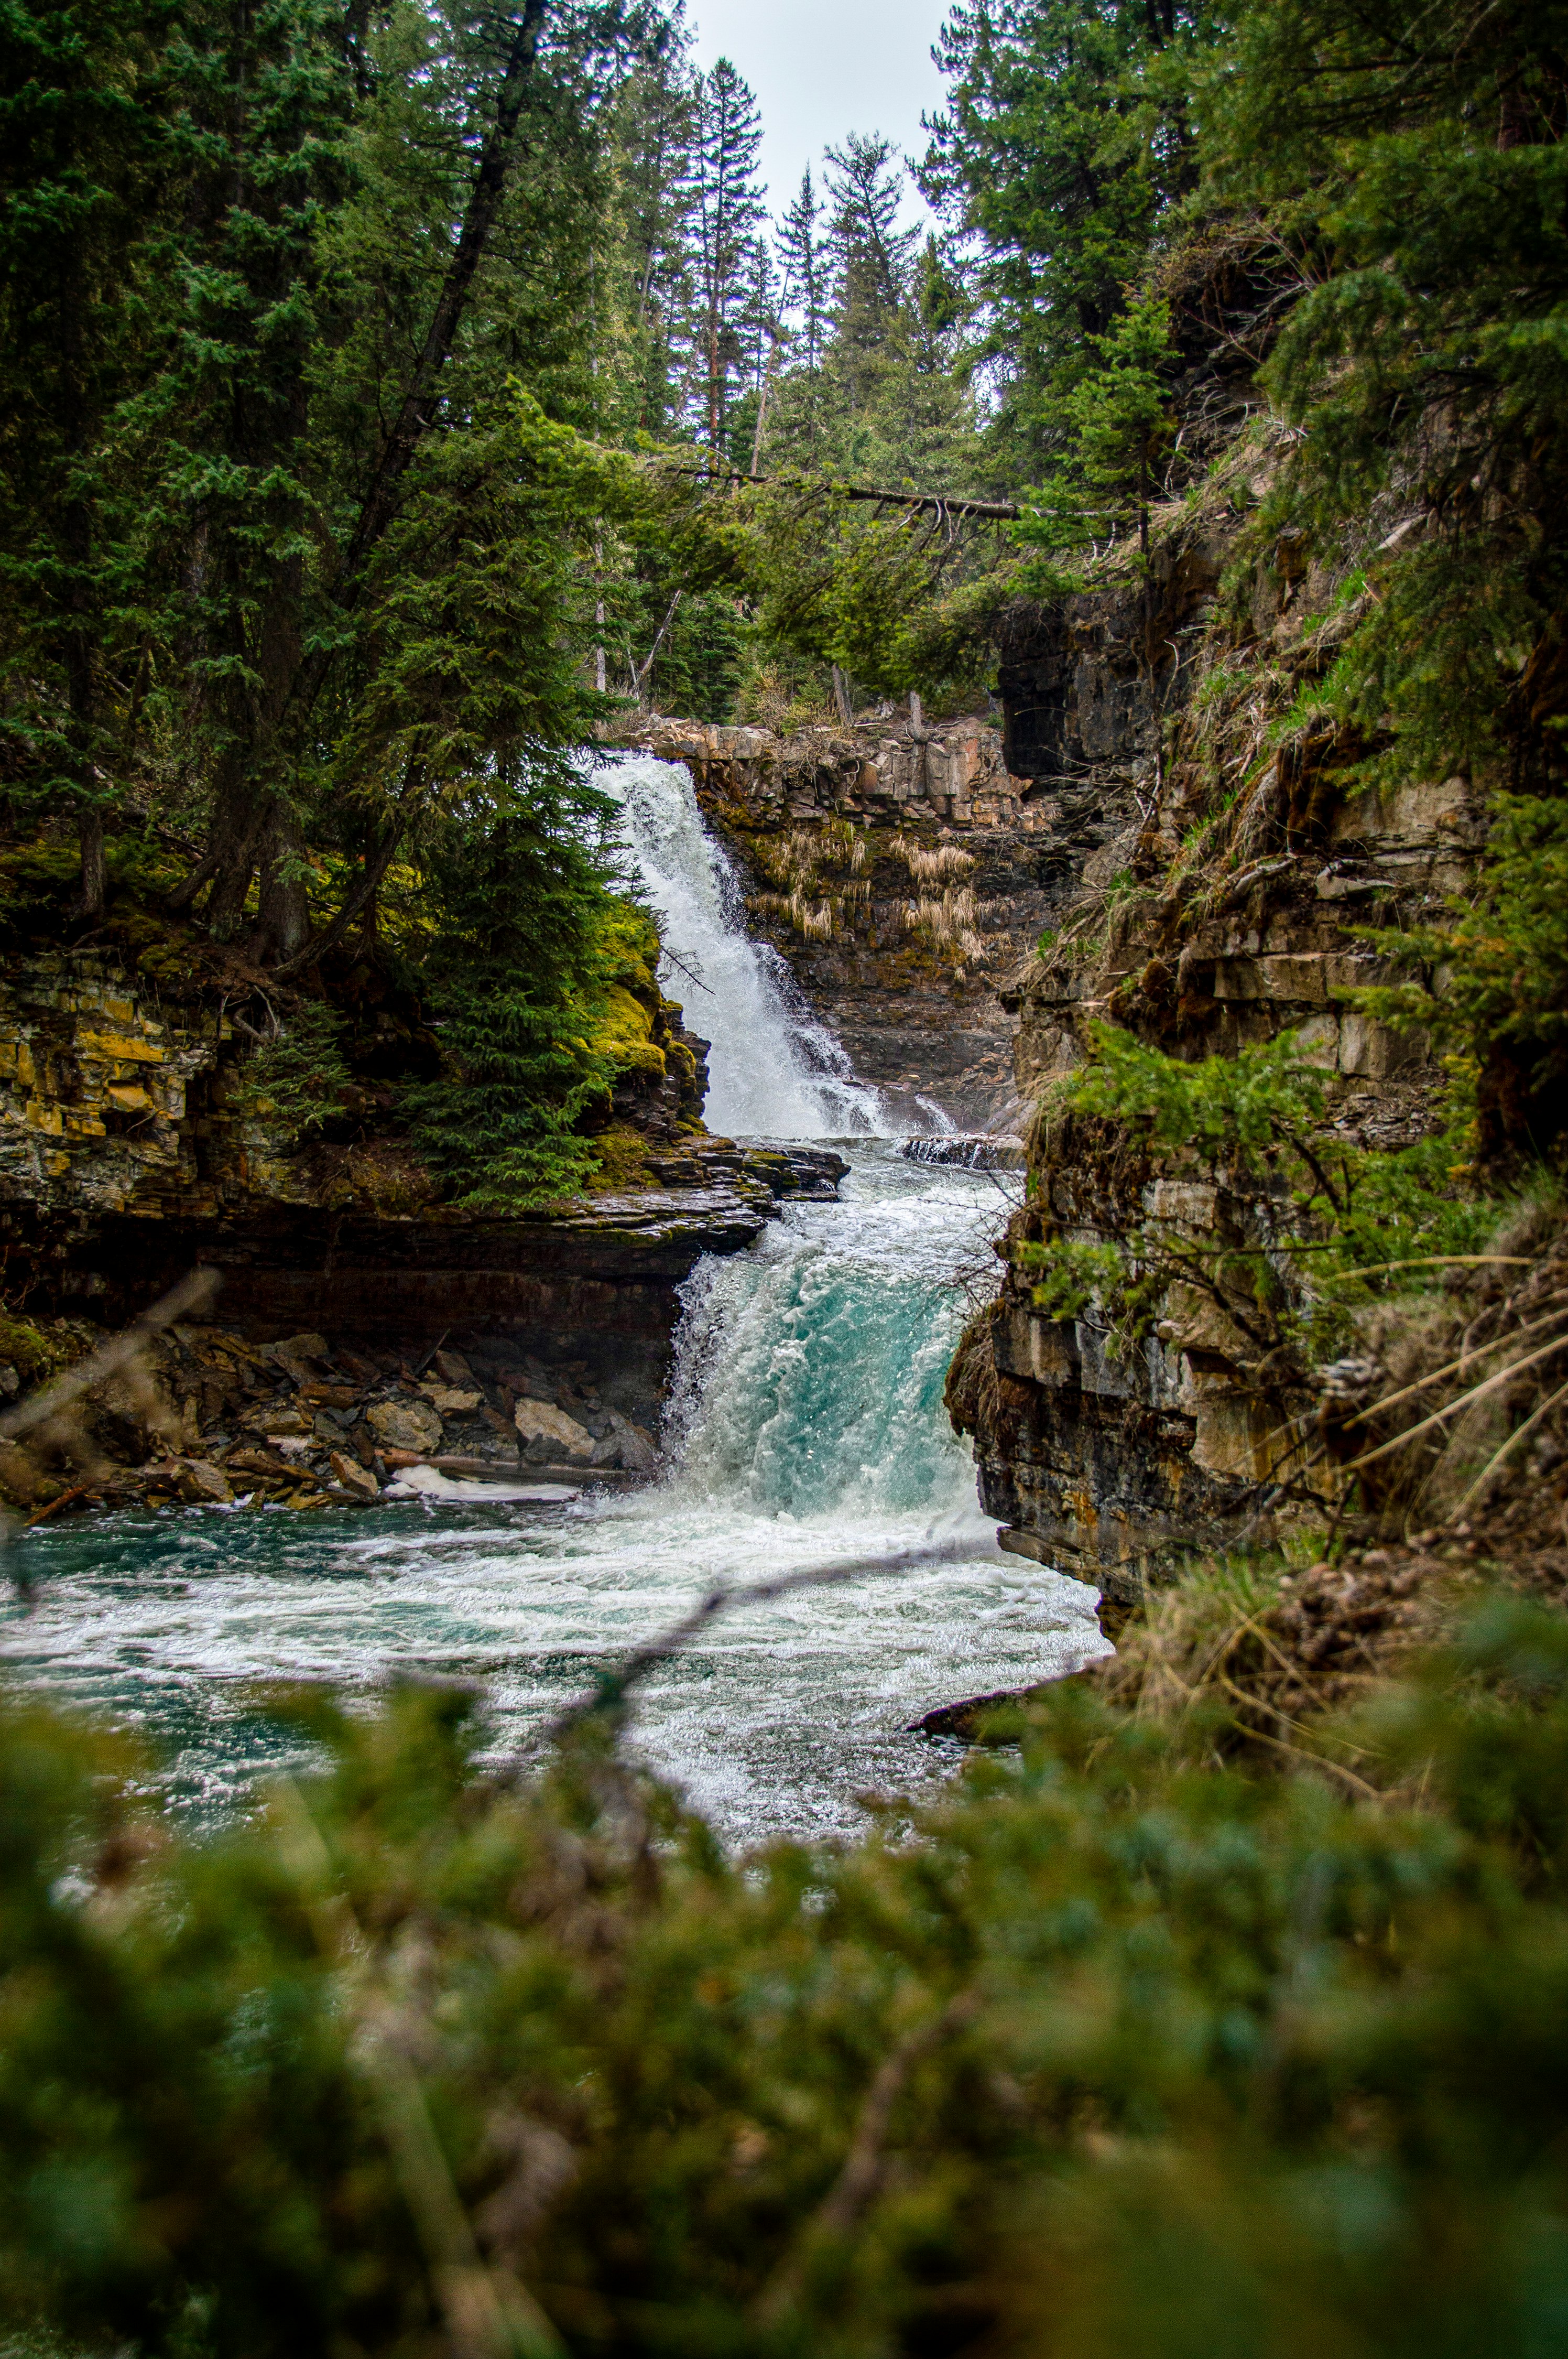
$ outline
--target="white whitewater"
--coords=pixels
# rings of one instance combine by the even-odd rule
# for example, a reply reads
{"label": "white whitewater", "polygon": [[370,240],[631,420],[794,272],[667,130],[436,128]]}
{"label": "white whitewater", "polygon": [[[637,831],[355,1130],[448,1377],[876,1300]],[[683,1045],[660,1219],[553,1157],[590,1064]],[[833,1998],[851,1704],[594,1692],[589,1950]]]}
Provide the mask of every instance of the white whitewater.
{"label": "white whitewater", "polygon": [[257,1707],[256,1681],[317,1680],[363,1693],[397,1673],[474,1680],[488,1696],[496,1755],[521,1745],[590,1682],[593,1669],[675,1624],[707,1588],[935,1538],[973,1539],[973,1557],[793,1595],[730,1613],[639,1689],[630,1742],[739,1845],[780,1834],[849,1834],[861,1822],[858,1792],[917,1790],[950,1775],[957,1749],[907,1734],[907,1723],[931,1706],[1065,1672],[1104,1650],[1087,1588],[1020,1559],[1001,1557],[975,1502],[973,1469],[941,1410],[942,1380],[965,1309],[950,1277],[997,1205],[985,1177],[913,1165],[878,1141],[854,1148],[844,1203],[793,1206],[751,1254],[701,1263],[687,1285],[673,1416],[677,1463],[654,1490],[565,1506],[408,1501],[370,1514],[174,1510],[40,1528],[22,1541],[38,1603],[0,1625],[0,1654],[14,1670],[156,1740],[170,1766],[158,1782],[176,1802],[205,1811],[243,1803],[266,1768],[295,1756],[294,1742]]}
{"label": "white whitewater", "polygon": [[[561,1505],[412,1498],[369,1514],[175,1510],[42,1527],[21,1541],[37,1605],[0,1609],[0,1652],[16,1674],[149,1735],[162,1756],[157,1789],[198,1811],[243,1805],[268,1767],[296,1756],[297,1742],[257,1704],[257,1680],[319,1680],[364,1695],[397,1673],[474,1680],[485,1694],[497,1757],[524,1744],[608,1663],[677,1622],[704,1591],[852,1556],[891,1556],[925,1538],[957,1541],[962,1558],[734,1609],[638,1689],[629,1740],[651,1766],[676,1781],[731,1843],[855,1832],[862,1790],[915,1791],[950,1775],[957,1748],[910,1734],[907,1723],[932,1706],[1065,1672],[1106,1650],[1085,1586],[996,1549],[993,1526],[978,1513],[972,1467],[940,1406],[945,1372],[968,1305],[954,1280],[1000,1216],[995,1177],[905,1160],[892,1139],[851,1142],[842,1203],[790,1205],[749,1254],[700,1262],[687,1283],[667,1429],[671,1470],[649,1491]],[[689,780],[662,765],[626,765],[620,775],[652,896],[712,980],[725,1022],[712,1021],[714,1097],[733,1131],[838,1128],[869,1093],[806,1064],[797,1027],[724,900],[723,867],[693,846]]]}
{"label": "white whitewater", "polygon": [[730,861],[705,827],[686,766],[632,756],[600,766],[594,782],[620,799],[625,836],[651,902],[660,915],[667,952],[661,977],[671,996],[683,1003],[689,1028],[713,1044],[706,1117],[709,1129],[721,1136],[801,1139],[878,1134],[887,1127],[878,1093],[857,1081],[842,1047],[802,1006],[784,960],[745,933],[741,890]]}

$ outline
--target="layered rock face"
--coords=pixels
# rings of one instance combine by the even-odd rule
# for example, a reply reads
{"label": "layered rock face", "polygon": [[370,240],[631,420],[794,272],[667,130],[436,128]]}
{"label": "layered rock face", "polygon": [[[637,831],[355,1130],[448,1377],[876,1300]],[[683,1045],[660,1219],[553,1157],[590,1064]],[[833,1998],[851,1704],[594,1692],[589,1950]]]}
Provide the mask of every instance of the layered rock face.
{"label": "layered rock face", "polygon": [[418,1356],[442,1339],[455,1350],[502,1341],[511,1353],[593,1386],[615,1412],[656,1424],[679,1305],[676,1288],[702,1253],[736,1251],[752,1241],[785,1195],[834,1193],[840,1160],[827,1152],[749,1153],[699,1132],[705,1049],[667,1001],[649,1011],[643,1053],[616,1092],[616,1116],[643,1140],[642,1185],[589,1197],[560,1214],[481,1219],[442,1204],[405,1143],[392,1137],[291,1149],[248,1073],[244,1049],[218,1001],[171,1014],[114,961],[86,949],[16,962],[0,991],[0,1228],[13,1288],[26,1287],[28,1312],[121,1323],[199,1264],[222,1272],[221,1316],[262,1340],[308,1330]]}
{"label": "layered rock face", "polygon": [[1013,1019],[997,986],[1069,894],[1108,823],[1100,809],[1065,815],[1036,779],[1010,770],[1000,733],[972,716],[929,724],[886,707],[849,730],[811,729],[783,738],[763,728],[727,728],[653,717],[620,734],[616,745],[688,766],[706,816],[729,850],[745,887],[749,927],[780,952],[808,1006],[840,1038],[859,1076],[883,1091],[894,1117],[914,1132],[929,1128],[934,1106],[963,1130],[1009,1130],[1018,1116],[1012,1069]]}
{"label": "layered rock face", "polygon": [[[1482,832],[1470,782],[1454,777],[1387,796],[1353,790],[1350,766],[1363,750],[1322,730],[1265,739],[1269,726],[1329,664],[1350,612],[1341,585],[1283,544],[1258,566],[1248,597],[1217,598],[1238,520],[1211,501],[1208,514],[1168,516],[1148,581],[1068,601],[1017,631],[1003,670],[1009,761],[1037,781],[1029,799],[1048,845],[1091,817],[1102,832],[1053,937],[1000,983],[999,1001],[1017,1016],[1016,1077],[1028,1122],[1029,1201],[1011,1229],[1011,1246],[1049,1236],[1098,1244],[1136,1226],[1205,1247],[1256,1234],[1257,1210],[1225,1169],[1180,1156],[1159,1163],[1051,1110],[1051,1084],[1081,1060],[1089,1021],[1108,1018],[1184,1060],[1232,1052],[1292,1027],[1324,1076],[1332,1114],[1346,1140],[1394,1146],[1421,1134],[1438,1077],[1425,1044],[1336,1005],[1336,991],[1380,979],[1376,961],[1353,927],[1433,919],[1473,875]],[[1312,1403],[1304,1368],[1260,1342],[1192,1288],[1173,1287],[1152,1334],[1119,1359],[1095,1311],[1064,1321],[1037,1308],[1029,1277],[1010,1263],[1000,1297],[968,1332],[948,1384],[955,1423],[974,1435],[982,1500],[1017,1551],[1076,1570],[1126,1604],[1182,1543],[1223,1544],[1273,1507],[1282,1444]]]}

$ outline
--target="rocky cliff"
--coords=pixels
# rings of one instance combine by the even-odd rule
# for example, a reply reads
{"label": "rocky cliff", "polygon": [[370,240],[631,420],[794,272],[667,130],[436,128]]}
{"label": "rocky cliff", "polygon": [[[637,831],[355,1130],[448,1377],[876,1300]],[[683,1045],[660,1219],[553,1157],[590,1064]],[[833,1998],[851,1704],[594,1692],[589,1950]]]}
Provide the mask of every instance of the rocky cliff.
{"label": "rocky cliff", "polygon": [[1085,863],[1116,828],[1119,807],[1104,794],[1065,805],[1044,781],[1010,771],[1000,733],[973,716],[928,724],[914,712],[883,707],[845,730],[811,729],[783,738],[763,728],[725,728],[654,716],[619,734],[617,745],[688,766],[706,816],[730,853],[745,889],[749,925],[782,954],[805,1000],[838,1034],[860,1077],[883,1090],[895,1121],[916,1132],[929,1127],[933,1106],[962,1129],[1009,1130],[1019,1116],[1011,1052],[1016,1022],[998,986],[1076,888]]}
{"label": "rocky cliff", "polygon": [[997,1003],[1015,1016],[1017,1094],[1028,1107],[1029,1202],[1013,1223],[1002,1290],[965,1338],[948,1388],[955,1422],[974,1435],[982,1499],[1017,1551],[1078,1569],[1123,1605],[1183,1542],[1222,1542],[1277,1506],[1281,1434],[1297,1430],[1312,1399],[1303,1368],[1266,1353],[1211,1303],[1178,1288],[1142,1346],[1117,1358],[1094,1314],[1062,1321],[1039,1309],[1015,1248],[1045,1237],[1100,1242],[1142,1223],[1174,1239],[1207,1244],[1240,1235],[1249,1214],[1222,1168],[1112,1149],[1086,1125],[1051,1114],[1051,1083],[1080,1060],[1088,1020],[1104,1016],[1184,1060],[1232,1051],[1292,1027],[1324,1075],[1333,1117],[1347,1140],[1394,1145],[1421,1133],[1437,1075],[1424,1046],[1338,1006],[1336,994],[1379,975],[1358,926],[1432,919],[1473,874],[1482,823],[1470,781],[1454,777],[1390,795],[1357,790],[1351,767],[1365,748],[1289,717],[1331,661],[1366,589],[1309,561],[1292,538],[1238,568],[1244,516],[1268,478],[1268,435],[1255,424],[1191,500],[1157,516],[1152,571],[1020,620],[1002,670],[1011,760],[1029,767],[1030,845],[1043,864],[1090,820],[1101,835],[1041,945],[996,983]]}
{"label": "rocky cliff", "polygon": [[371,1089],[356,1140],[297,1144],[255,1081],[253,1049],[208,977],[169,997],[121,951],[88,946],[12,957],[0,984],[0,1226],[9,1303],[27,1313],[19,1381],[49,1372],[36,1321],[66,1320],[71,1352],[87,1339],[83,1321],[117,1327],[198,1266],[222,1277],[216,1315],[252,1351],[302,1332],[384,1372],[427,1363],[437,1347],[526,1375],[534,1391],[656,1430],[682,1281],[702,1253],[737,1251],[754,1240],[785,1195],[833,1193],[842,1163],[827,1152],[759,1153],[708,1137],[699,1125],[705,1044],[684,1030],[677,1006],[644,991],[637,1049],[615,1093],[613,1115],[633,1175],[553,1212],[483,1218],[443,1202],[404,1140],[377,1131]]}

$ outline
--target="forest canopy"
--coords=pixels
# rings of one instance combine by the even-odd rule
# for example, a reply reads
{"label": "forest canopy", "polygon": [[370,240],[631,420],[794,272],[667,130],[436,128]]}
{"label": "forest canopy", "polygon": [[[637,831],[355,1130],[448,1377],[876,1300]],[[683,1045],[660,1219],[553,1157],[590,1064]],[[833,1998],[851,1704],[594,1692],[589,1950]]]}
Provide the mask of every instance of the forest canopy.
{"label": "forest canopy", "polygon": [[[999,644],[1022,612],[1146,564],[1151,528],[1204,495],[1217,445],[1203,422],[1226,369],[1226,430],[1269,422],[1268,486],[1238,562],[1269,564],[1292,533],[1370,585],[1314,708],[1386,777],[1465,766],[1516,799],[1498,844],[1553,845],[1561,745],[1565,306],[1563,9],[1316,0],[1297,10],[1155,0],[1006,0],[953,7],[936,49],[947,92],[914,160],[870,129],[849,132],[791,192],[761,184],[758,100],[728,60],[699,71],[679,6],[553,0],[477,12],[364,0],[12,0],[0,25],[0,779],[9,824],[80,840],[75,924],[100,923],[114,861],[155,852],[168,916],[287,983],[347,945],[457,984],[503,914],[528,937],[535,1080],[571,1061],[614,869],[611,815],[581,756],[598,723],[630,704],[784,725],[892,694],[989,712]],[[1517,1037],[1515,1099],[1535,1102],[1562,1049],[1495,1006]],[[549,1085],[562,1123],[585,1072]]]}

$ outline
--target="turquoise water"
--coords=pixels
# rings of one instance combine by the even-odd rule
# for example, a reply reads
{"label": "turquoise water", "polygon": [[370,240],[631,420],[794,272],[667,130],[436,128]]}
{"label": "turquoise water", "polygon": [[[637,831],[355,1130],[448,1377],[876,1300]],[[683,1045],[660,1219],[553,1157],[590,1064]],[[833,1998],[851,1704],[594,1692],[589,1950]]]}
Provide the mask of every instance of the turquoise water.
{"label": "turquoise water", "polygon": [[1001,1203],[989,1177],[908,1164],[884,1142],[855,1145],[842,1204],[793,1207],[750,1254],[701,1264],[687,1285],[670,1422],[672,1471],[650,1491],[557,1506],[408,1500],[365,1512],[182,1509],[41,1527],[16,1544],[37,1602],[3,1609],[0,1654],[14,1676],[146,1735],[160,1756],[154,1782],[178,1809],[210,1813],[243,1806],[268,1768],[296,1757],[297,1741],[258,1703],[257,1686],[275,1680],[324,1681],[365,1700],[399,1673],[463,1677],[481,1687],[497,1755],[524,1744],[607,1662],[672,1625],[706,1588],[935,1538],[965,1543],[965,1558],[739,1608],[640,1690],[631,1743],[741,1843],[777,1832],[846,1832],[858,1822],[858,1791],[917,1787],[950,1771],[951,1751],[905,1733],[905,1723],[933,1704],[1068,1669],[1103,1649],[1086,1588],[999,1551],[975,1504],[973,1470],[939,1407],[946,1366],[967,1306],[952,1281],[958,1265],[980,1253]]}

